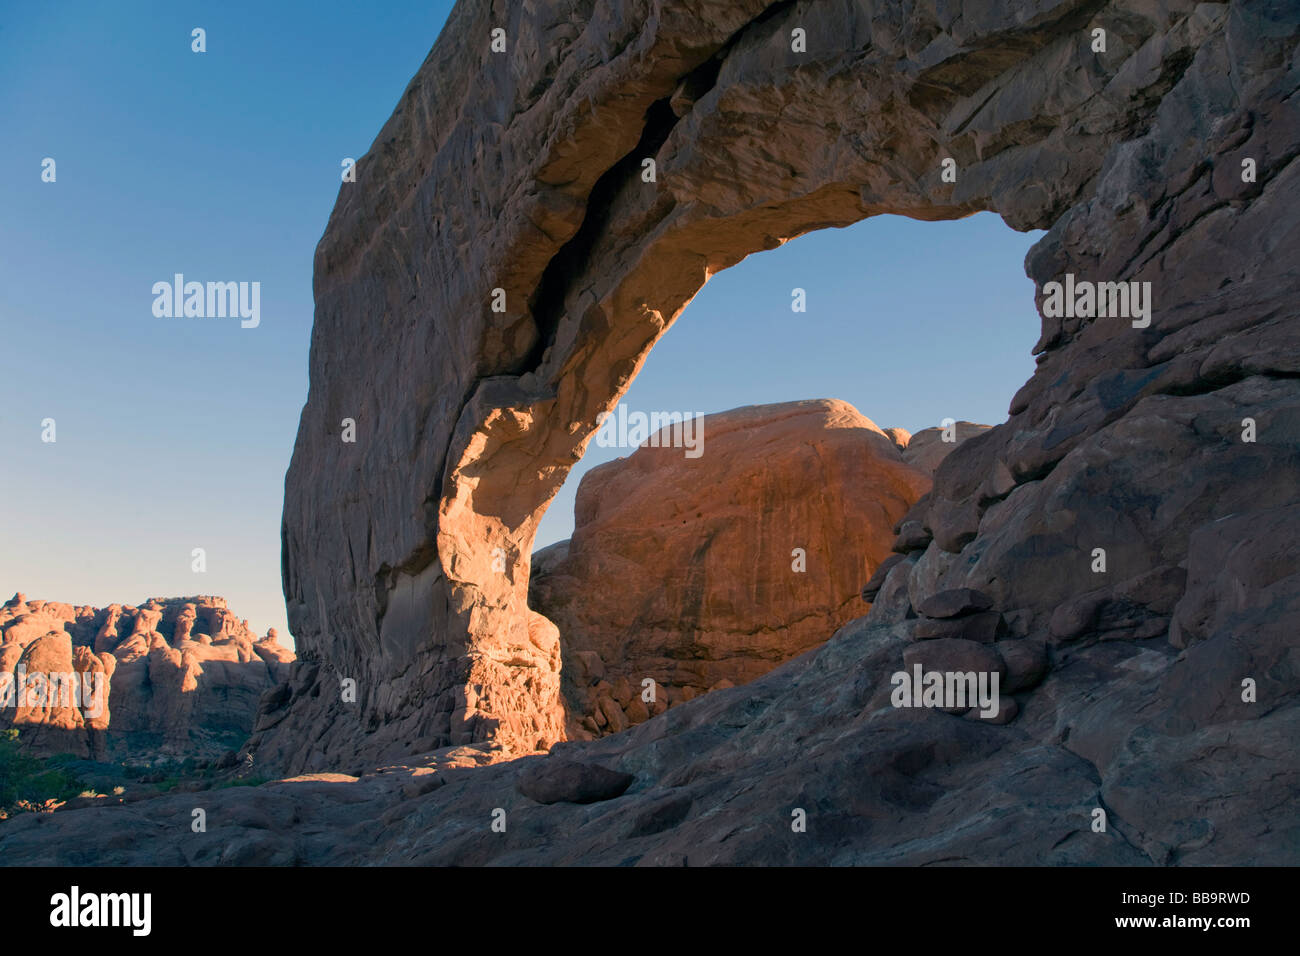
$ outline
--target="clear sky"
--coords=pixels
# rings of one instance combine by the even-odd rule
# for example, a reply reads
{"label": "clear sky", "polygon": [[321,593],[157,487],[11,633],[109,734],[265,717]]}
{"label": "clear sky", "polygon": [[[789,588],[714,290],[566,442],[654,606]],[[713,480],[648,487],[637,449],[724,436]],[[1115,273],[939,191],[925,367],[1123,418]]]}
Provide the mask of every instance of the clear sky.
{"label": "clear sky", "polygon": [[[451,6],[445,2],[139,2],[118,4],[65,1],[0,5],[0,323],[5,351],[0,383],[0,591],[79,604],[138,603],[153,595],[220,594],[257,630],[287,631],[279,574],[279,529],[284,477],[306,391],[313,253],[338,192],[341,159],[364,154],[427,53]],[[994,423],[1004,419],[1009,399],[1030,373],[1038,323],[1022,258],[1038,234],[1016,234],[990,214],[942,225],[884,218],[807,236],[715,276],[656,348],[625,400],[633,409],[714,412],[742,405],[821,397],[844,398],[880,425],[917,430],[949,417]],[[152,287],[177,273],[198,281],[258,281],[261,289],[260,326],[241,329],[239,319],[156,318]],[[584,470],[621,453],[593,446],[543,521],[539,545],[569,536],[576,480]],[[790,312],[791,288],[807,289],[807,313]],[[194,27],[206,29],[207,53],[191,52]],[[195,547],[206,551],[206,573],[191,570]],[[56,181],[42,182],[42,162],[54,158]],[[56,442],[42,442],[44,419],[54,419]]]}

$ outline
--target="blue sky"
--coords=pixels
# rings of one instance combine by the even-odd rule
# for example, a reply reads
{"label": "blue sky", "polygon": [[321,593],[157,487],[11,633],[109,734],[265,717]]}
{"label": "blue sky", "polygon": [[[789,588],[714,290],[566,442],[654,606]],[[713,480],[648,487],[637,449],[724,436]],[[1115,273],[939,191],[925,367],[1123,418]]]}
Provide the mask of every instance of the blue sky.
{"label": "blue sky", "polygon": [[[1016,233],[990,212],[956,221],[932,224],[895,216],[874,217],[846,228],[813,232],[773,250],[757,253],[711,279],[657,344],[623,399],[630,411],[714,412],[742,406],[815,398],[837,398],[848,402],[882,428],[900,426],[912,432],[937,425],[945,418],[993,424],[1005,421],[1010,400],[1035,368],[1030,351],[1040,332],[1032,282],[1024,274],[1023,257],[1042,232]],[[570,536],[575,494],[581,472],[627,453],[592,443],[544,517],[536,539],[539,547]],[[805,289],[806,313],[792,313],[792,289]]]}
{"label": "blue sky", "polygon": [[[375,6],[297,2],[5,4],[0,16],[0,324],[5,346],[0,388],[0,590],[81,604],[138,603],[150,596],[220,594],[256,629],[287,631],[279,577],[279,528],[284,475],[306,392],[313,254],[338,191],[341,159],[364,154],[432,45],[451,4],[402,1]],[[804,237],[714,277],[656,348],[625,400],[632,408],[712,412],[743,405],[819,397],[844,398],[881,425],[920,429],[947,417],[1003,421],[1009,399],[1031,372],[1038,322],[1021,261],[1037,235],[1016,234],[989,214],[933,225],[888,217]],[[155,318],[151,287],[178,272],[196,280],[261,282],[261,324],[244,330],[237,319]],[[619,452],[593,446],[544,520],[539,545],[568,536],[578,475]],[[808,313],[790,312],[790,289],[807,289]],[[191,52],[192,28],[207,32],[207,53]],[[192,548],[206,550],[206,574],[191,571]],[[57,162],[57,182],[40,181],[45,156]],[[57,442],[40,441],[45,418],[55,419]]]}

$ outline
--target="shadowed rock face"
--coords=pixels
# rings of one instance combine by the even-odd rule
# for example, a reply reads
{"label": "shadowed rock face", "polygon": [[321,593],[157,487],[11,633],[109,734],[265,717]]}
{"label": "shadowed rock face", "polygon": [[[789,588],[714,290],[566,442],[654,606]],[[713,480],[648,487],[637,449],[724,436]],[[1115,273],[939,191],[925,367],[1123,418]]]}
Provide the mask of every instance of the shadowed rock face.
{"label": "shadowed rock face", "polygon": [[819,400],[738,409],[701,418],[697,452],[668,444],[684,436],[662,433],[629,455],[587,472],[577,491],[573,539],[534,555],[530,604],[560,628],[570,738],[617,732],[709,690],[747,683],[780,663],[823,643],[839,626],[864,613],[859,590],[894,544],[893,526],[930,486],[929,476],[905,464],[893,439],[846,402]]}
{"label": "shadowed rock face", "polygon": [[[25,689],[20,697],[16,677],[0,678],[0,694],[13,686],[12,705],[6,696],[0,710],[0,726],[18,728],[23,748],[39,754],[66,753],[107,761],[174,756],[213,759],[239,747],[252,731],[261,696],[288,678],[294,653],[279,645],[274,628],[260,639],[230,611],[224,598],[206,596],[150,600],[139,607],[115,604],[103,609],[27,599],[19,593],[0,609],[0,675],[21,675]],[[31,682],[69,673],[78,675],[79,686],[66,691]]]}
{"label": "shadowed rock face", "polygon": [[[862,726],[862,760],[905,788],[926,762],[888,754],[906,744],[939,764],[929,798],[975,782],[974,770],[954,775],[949,734],[981,734],[979,748],[1077,782],[1037,794],[1048,818],[1071,819],[1099,791],[1151,859],[1228,859],[1224,841],[1254,839],[1249,806],[1280,806],[1295,769],[1215,742],[1254,738],[1263,754],[1293,726],[1299,681],[1287,649],[1297,626],[1292,554],[1269,543],[1294,525],[1294,490],[1300,483],[1300,255],[1292,200],[1300,180],[1295,51],[1298,13],[1292,5],[1117,2],[781,4],[621,3],[461,4],[339,201],[316,254],[311,386],[286,484],[283,572],[290,617],[304,660],[249,748],[266,767],[322,769],[458,744],[523,753],[563,737],[558,634],[526,601],[533,538],[541,513],[658,338],[712,273],[803,233],[890,212],[934,221],[993,209],[1015,228],[1049,230],[1024,263],[1043,303],[1052,281],[1149,282],[1154,309],[1145,328],[1125,318],[1073,318],[1044,309],[1036,372],[1013,399],[1008,422],[967,440],[945,458],[866,620],[879,667],[896,666],[909,639],[1049,641],[1056,669],[1022,703],[1012,724],[969,729],[968,718],[927,712],[896,739],[888,708]],[[850,721],[889,677],[843,654],[843,643],[816,656],[843,669],[815,679]],[[996,621],[917,627],[915,608],[937,593],[963,588],[986,594]],[[1225,811],[1176,768],[1195,764],[1245,798]],[[746,763],[755,739],[726,730],[712,772]],[[770,722],[831,719],[776,688]],[[618,756],[644,787],[674,774],[645,752]],[[1178,783],[1192,789],[1176,802],[1144,797]],[[508,53],[489,52],[489,30],[506,28]],[[357,703],[340,701],[340,679],[357,679]],[[635,731],[645,743],[678,708]],[[341,442],[343,418],[356,419],[357,442]],[[1257,682],[1257,705],[1239,699],[1246,678]],[[794,28],[806,30],[807,53],[790,50]],[[978,786],[989,806],[1017,798]],[[943,159],[957,160],[957,182],[942,181]],[[1106,29],[1105,52],[1091,50],[1092,28]],[[656,181],[642,180],[643,158],[656,159]],[[993,837],[966,856],[989,858]],[[1261,544],[1236,536],[1272,528]]]}

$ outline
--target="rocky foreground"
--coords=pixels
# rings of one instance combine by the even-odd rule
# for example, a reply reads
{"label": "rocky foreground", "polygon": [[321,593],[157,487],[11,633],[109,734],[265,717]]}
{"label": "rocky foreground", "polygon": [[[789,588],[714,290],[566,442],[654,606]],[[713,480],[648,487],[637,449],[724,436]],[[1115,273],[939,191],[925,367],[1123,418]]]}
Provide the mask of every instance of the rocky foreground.
{"label": "rocky foreground", "polygon": [[[1294,753],[1300,715],[1295,697],[1247,705],[1227,688],[1228,647],[1215,641],[1181,652],[1159,638],[1016,640],[916,639],[918,630],[944,619],[875,620],[876,612],[841,629],[832,640],[747,685],[699,697],[620,734],[589,742],[559,744],[550,754],[500,762],[491,748],[449,748],[379,768],[303,776],[261,786],[146,797],[123,805],[26,815],[0,826],[0,859],[9,864],[553,864],[662,865],[743,864],[1289,864],[1300,854],[1300,818],[1292,812],[1300,782]],[[1004,677],[1014,706],[995,720],[891,705],[891,675],[921,654],[927,667],[947,666],[980,651]],[[1290,655],[1290,641],[1275,640],[1271,650],[1254,641],[1256,673],[1267,674]],[[900,595],[884,606],[883,618],[900,616],[907,600]],[[194,809],[204,809],[206,832],[193,832]]]}
{"label": "rocky foreground", "polygon": [[[987,3],[773,4],[735,0],[692,4],[556,0],[508,8],[464,0],[339,198],[316,253],[310,388],[285,486],[283,578],[291,626],[308,661],[247,752],[267,771],[295,773],[385,762],[449,746],[494,745],[523,754],[565,737],[560,631],[528,604],[533,538],[543,510],[665,330],[710,276],[751,254],[815,230],[889,213],[936,221],[990,209],[1015,228],[1047,230],[1025,260],[1042,326],[1008,347],[1034,351],[1038,366],[1012,400],[1007,421],[966,440],[936,469],[932,491],[910,514],[905,541],[913,599],[964,587],[987,593],[1012,634],[1047,640],[1053,624],[1087,639],[1167,637],[1172,652],[1224,635],[1250,586],[1203,577],[1283,538],[1300,476],[1297,444],[1300,229],[1291,210],[1300,175],[1295,53],[1300,17],[1294,4],[1052,0],[1035,5]],[[1242,648],[1221,673],[1295,692],[1290,672],[1246,673],[1254,657]],[[1104,310],[1095,294],[1060,303],[1062,287],[1111,290]],[[498,27],[509,38],[502,53],[480,41]],[[1264,623],[1294,632],[1294,618],[1281,611]],[[355,707],[338,693],[348,678],[359,688]],[[356,420],[356,442],[341,440],[342,418]],[[1194,702],[1228,692],[1202,687]]]}

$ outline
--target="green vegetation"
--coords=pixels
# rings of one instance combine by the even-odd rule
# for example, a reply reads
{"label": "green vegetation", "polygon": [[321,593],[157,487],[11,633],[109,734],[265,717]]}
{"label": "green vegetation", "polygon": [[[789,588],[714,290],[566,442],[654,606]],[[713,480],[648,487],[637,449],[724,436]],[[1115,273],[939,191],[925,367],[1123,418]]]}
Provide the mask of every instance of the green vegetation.
{"label": "green vegetation", "polygon": [[74,797],[123,796],[129,790],[138,795],[141,791],[170,792],[178,790],[201,790],[260,785],[272,779],[260,776],[234,777],[212,765],[191,757],[147,763],[108,763],[78,758],[68,753],[42,759],[23,752],[19,745],[19,730],[0,730],[0,822],[18,813],[51,811]]}
{"label": "green vegetation", "polygon": [[45,759],[34,757],[21,752],[18,744],[19,731],[15,729],[0,731],[0,820],[17,812],[45,810],[84,792],[85,786],[67,764],[74,759],[71,755],[59,755]]}

